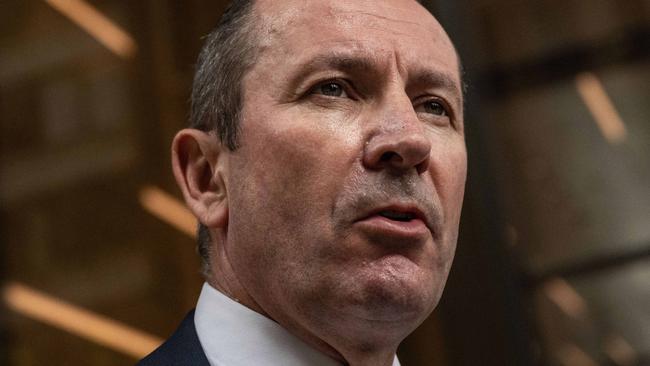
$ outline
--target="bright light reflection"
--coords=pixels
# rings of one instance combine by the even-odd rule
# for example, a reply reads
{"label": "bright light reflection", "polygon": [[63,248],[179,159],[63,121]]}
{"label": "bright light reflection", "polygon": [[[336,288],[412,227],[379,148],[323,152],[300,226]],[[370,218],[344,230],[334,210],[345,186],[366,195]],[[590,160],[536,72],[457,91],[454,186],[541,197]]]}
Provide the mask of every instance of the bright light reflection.
{"label": "bright light reflection", "polygon": [[597,76],[589,72],[583,72],[576,76],[575,81],[577,90],[588,109],[592,115],[599,129],[606,140],[611,144],[620,144],[626,139],[627,135],[626,127],[620,116]]}
{"label": "bright light reflection", "polygon": [[116,321],[65,302],[18,283],[7,283],[2,292],[2,298],[9,309],[27,317],[41,322],[104,346],[121,353],[140,359],[148,354],[162,343],[162,339],[148,334]]}
{"label": "bright light reflection", "polygon": [[604,351],[618,366],[629,366],[636,365],[638,361],[638,357],[637,353],[631,345],[624,338],[619,335],[612,335],[606,339],[604,343]]}
{"label": "bright light reflection", "polygon": [[137,52],[137,44],[131,36],[93,6],[82,0],[43,0],[49,5],[67,17],[118,56],[125,59],[131,58]]}
{"label": "bright light reflection", "polygon": [[551,300],[564,312],[570,316],[577,319],[582,318],[586,315],[587,310],[587,306],[585,301],[569,283],[560,278],[553,278],[544,285],[543,290],[547,297]]}
{"label": "bright light reflection", "polygon": [[191,237],[196,238],[197,220],[185,205],[167,193],[156,187],[150,186],[142,188],[139,194],[139,201],[143,208],[153,215]]}

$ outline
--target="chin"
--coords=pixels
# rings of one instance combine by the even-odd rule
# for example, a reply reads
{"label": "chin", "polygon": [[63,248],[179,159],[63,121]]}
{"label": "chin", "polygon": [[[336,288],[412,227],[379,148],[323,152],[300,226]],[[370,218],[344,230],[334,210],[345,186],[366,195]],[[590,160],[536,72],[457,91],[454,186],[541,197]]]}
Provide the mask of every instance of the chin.
{"label": "chin", "polygon": [[365,267],[355,283],[354,300],[352,304],[359,317],[364,319],[388,322],[406,322],[410,321],[419,322],[428,316],[435,306],[438,300],[437,292],[438,286],[431,280],[435,277],[429,272],[423,270],[408,259],[400,256],[385,258]]}

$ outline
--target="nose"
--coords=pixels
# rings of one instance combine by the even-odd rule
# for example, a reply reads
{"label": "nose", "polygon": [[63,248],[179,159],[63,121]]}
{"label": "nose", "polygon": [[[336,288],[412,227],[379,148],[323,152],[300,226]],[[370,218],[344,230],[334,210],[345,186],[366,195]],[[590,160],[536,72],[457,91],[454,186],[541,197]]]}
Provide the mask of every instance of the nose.
{"label": "nose", "polygon": [[367,142],[364,149],[363,163],[368,169],[377,170],[385,169],[397,174],[404,174],[413,169],[422,174],[428,170],[430,160],[431,142],[426,136],[422,122],[417,117],[409,102],[409,110],[399,114],[399,117],[389,118],[385,123],[381,124]]}

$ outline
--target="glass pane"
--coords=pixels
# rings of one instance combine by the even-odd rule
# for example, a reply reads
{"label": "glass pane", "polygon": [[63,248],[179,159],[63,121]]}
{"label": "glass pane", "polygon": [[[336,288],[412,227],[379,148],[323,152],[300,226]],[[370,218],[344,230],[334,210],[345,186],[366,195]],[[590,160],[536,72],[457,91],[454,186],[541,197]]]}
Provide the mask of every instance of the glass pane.
{"label": "glass pane", "polygon": [[559,82],[523,92],[495,105],[490,112],[490,123],[498,158],[498,177],[504,189],[513,247],[531,272],[538,273],[557,267],[581,262],[588,259],[640,249],[650,241],[650,144],[650,127],[645,116],[650,115],[650,106],[642,100],[649,94],[650,70],[648,62],[597,71],[595,75],[610,97],[624,124],[626,132],[624,140],[618,144],[608,141],[579,93],[575,79]]}
{"label": "glass pane", "polygon": [[553,365],[571,365],[590,362],[601,365],[642,365],[642,358],[650,354],[650,318],[647,313],[650,306],[650,261],[647,260],[592,275],[580,276],[568,281],[553,279],[540,288],[535,300],[537,309],[538,325]]}

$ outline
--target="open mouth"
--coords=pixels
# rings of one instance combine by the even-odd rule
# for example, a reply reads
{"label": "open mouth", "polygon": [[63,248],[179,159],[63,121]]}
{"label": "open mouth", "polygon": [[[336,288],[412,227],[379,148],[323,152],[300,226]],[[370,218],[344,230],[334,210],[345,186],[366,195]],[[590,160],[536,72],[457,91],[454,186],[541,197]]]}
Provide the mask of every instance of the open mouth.
{"label": "open mouth", "polygon": [[358,222],[364,230],[372,235],[378,235],[385,240],[389,238],[398,239],[399,244],[419,242],[424,239],[428,238],[431,233],[426,224],[426,219],[424,215],[418,208],[404,205],[392,205],[379,208],[360,219]]}
{"label": "open mouth", "polygon": [[391,220],[403,222],[407,222],[417,218],[415,214],[414,213],[406,212],[400,212],[396,211],[386,210],[387,211],[383,211],[376,213],[379,215],[387,218]]}

